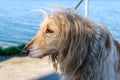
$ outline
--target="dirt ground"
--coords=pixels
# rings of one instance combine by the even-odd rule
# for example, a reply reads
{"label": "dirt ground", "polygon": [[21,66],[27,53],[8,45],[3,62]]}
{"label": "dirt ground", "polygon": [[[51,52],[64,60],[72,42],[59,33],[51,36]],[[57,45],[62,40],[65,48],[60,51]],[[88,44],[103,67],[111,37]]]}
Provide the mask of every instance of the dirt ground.
{"label": "dirt ground", "polygon": [[47,57],[43,59],[32,58],[26,57],[12,57],[14,58],[9,58],[1,60],[0,61],[0,80],[59,80],[60,76],[56,73],[54,73],[51,66],[50,65],[49,59]]}

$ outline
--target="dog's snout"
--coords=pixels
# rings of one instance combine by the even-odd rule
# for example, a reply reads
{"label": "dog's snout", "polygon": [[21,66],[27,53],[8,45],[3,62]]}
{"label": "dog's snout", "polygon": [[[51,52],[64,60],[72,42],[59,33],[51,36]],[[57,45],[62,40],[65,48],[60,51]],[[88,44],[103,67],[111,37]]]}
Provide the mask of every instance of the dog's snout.
{"label": "dog's snout", "polygon": [[23,49],[22,52],[25,56],[29,55],[30,50],[26,49]]}

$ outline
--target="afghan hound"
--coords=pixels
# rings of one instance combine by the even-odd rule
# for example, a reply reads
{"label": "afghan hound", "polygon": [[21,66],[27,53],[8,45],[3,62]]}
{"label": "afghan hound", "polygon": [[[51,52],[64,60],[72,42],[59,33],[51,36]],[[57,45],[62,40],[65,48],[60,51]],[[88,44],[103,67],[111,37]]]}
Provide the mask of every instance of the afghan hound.
{"label": "afghan hound", "polygon": [[44,20],[41,24],[40,26],[40,30],[37,34],[26,46],[23,50],[23,53],[28,56],[41,58],[45,56],[49,55],[55,69],[57,69],[59,63],[60,70],[62,75],[61,80],[120,80],[120,45],[113,37],[108,29],[103,25],[98,25],[84,17],[72,10],[68,9],[63,9],[65,10],[56,11],[50,14],[46,14],[46,16]]}

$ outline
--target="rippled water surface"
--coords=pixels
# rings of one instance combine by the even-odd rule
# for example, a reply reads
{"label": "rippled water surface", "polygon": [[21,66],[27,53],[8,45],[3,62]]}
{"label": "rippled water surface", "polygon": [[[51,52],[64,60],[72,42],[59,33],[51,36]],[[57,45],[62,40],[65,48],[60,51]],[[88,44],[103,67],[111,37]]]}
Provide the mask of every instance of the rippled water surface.
{"label": "rippled water surface", "polygon": [[[40,8],[41,9],[49,9],[50,6],[54,7],[54,6],[58,4],[62,5],[66,8],[69,7],[73,8],[75,4],[76,4],[78,0],[0,0],[0,45],[15,45],[27,42],[37,33],[39,29],[39,25],[43,19],[43,15],[41,13],[37,12],[33,12],[33,10]],[[117,1],[111,0],[90,0],[89,7],[89,18],[92,20],[97,23],[102,23],[106,25],[110,30],[113,36],[120,42],[120,4],[120,0],[115,0]],[[84,1],[79,7],[77,10],[83,15],[84,15]]]}

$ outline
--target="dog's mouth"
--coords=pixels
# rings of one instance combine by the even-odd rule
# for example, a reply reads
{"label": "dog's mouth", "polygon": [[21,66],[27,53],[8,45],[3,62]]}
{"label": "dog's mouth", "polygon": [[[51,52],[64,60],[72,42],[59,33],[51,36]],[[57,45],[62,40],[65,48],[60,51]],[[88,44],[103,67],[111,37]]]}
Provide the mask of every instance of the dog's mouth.
{"label": "dog's mouth", "polygon": [[50,54],[46,53],[48,54],[46,54],[41,51],[30,51],[29,55],[27,56],[34,58],[42,58]]}
{"label": "dog's mouth", "polygon": [[44,51],[33,49],[34,50],[31,50],[27,51],[29,50],[25,51],[25,50],[22,51],[25,56],[29,56],[35,58],[42,58],[46,56],[58,53],[59,52],[55,49],[52,49],[45,52],[46,51]]}

